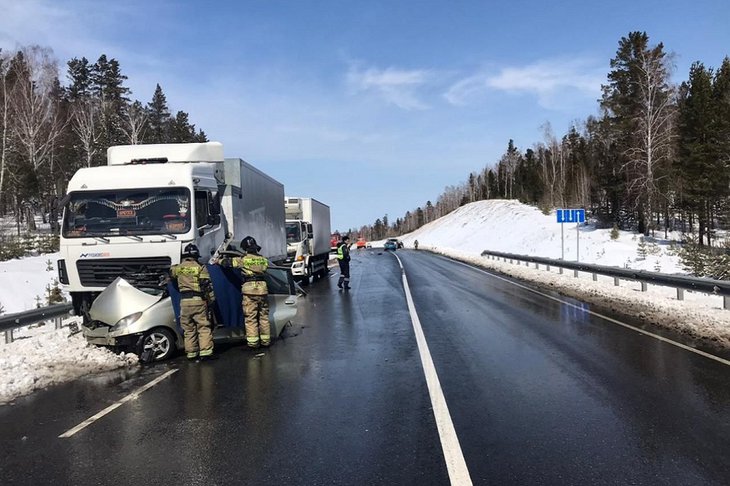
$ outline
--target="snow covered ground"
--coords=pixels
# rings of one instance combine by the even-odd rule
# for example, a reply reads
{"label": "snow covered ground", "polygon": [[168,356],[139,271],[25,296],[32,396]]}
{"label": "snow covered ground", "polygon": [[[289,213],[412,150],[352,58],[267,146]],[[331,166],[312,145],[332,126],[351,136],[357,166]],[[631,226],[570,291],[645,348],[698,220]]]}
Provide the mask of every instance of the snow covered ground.
{"label": "snow covered ground", "polygon": [[[56,330],[54,324],[49,323],[20,328],[13,332],[14,342],[6,344],[4,339],[0,337],[0,404],[5,404],[16,398],[51,385],[70,381],[85,375],[128,366],[137,366],[137,356],[133,354],[115,354],[107,349],[89,345],[80,334],[70,335],[69,326]],[[4,315],[36,308],[37,304],[46,305],[47,288],[57,276],[56,263],[59,253],[55,253],[0,262],[0,303]]]}
{"label": "snow covered ground", "polygon": [[[621,287],[615,287],[613,278],[601,277],[594,283],[590,274],[579,273],[579,278],[574,278],[572,270],[560,275],[554,267],[551,272],[529,266],[495,261],[481,256],[482,251],[487,250],[559,259],[561,255],[561,229],[554,212],[546,215],[536,208],[510,200],[489,200],[469,204],[400,238],[407,248],[412,248],[415,240],[419,241],[419,249],[426,249],[554,289],[562,293],[647,322],[730,348],[730,311],[722,309],[723,299],[719,296],[685,291],[685,301],[677,301],[675,289],[650,285],[645,293],[638,282],[621,281]],[[618,240],[611,240],[611,229],[599,229],[587,224],[579,229],[580,262],[668,273],[686,274],[670,242],[665,240],[647,241],[647,255],[639,256],[639,235],[621,230]],[[565,224],[565,260],[575,261],[577,245],[575,224]],[[383,246],[381,242],[373,242],[373,246]]]}
{"label": "snow covered ground", "polygon": [[[622,281],[621,287],[614,287],[612,278],[601,278],[594,283],[590,275],[581,273],[577,280],[571,272],[560,273],[527,266],[494,261],[480,255],[483,249],[558,259],[561,255],[561,229],[554,214],[546,215],[536,208],[515,201],[491,200],[469,204],[400,238],[409,249],[417,239],[420,247],[544,286],[584,301],[699,338],[730,347],[730,311],[722,310],[722,297],[685,292],[685,302],[677,301],[674,289],[650,286],[647,292],[641,292],[640,284]],[[117,355],[105,349],[88,346],[80,335],[69,336],[69,328],[56,331],[52,324],[15,331],[19,341],[9,344],[0,343],[0,404],[49,385],[74,379],[85,374],[127,366],[135,366],[137,361],[134,355]],[[669,241],[648,242],[646,257],[638,256],[639,237],[634,233],[621,231],[617,240],[611,240],[609,229],[597,229],[589,225],[580,228],[580,261],[667,273],[684,273]],[[45,303],[46,287],[57,277],[56,264],[58,253],[0,262],[0,301],[6,314],[34,308],[39,297]],[[565,224],[565,260],[576,260],[576,226]],[[373,246],[382,246],[382,242],[373,242]]]}
{"label": "snow covered ground", "polygon": [[80,333],[69,335],[69,328],[54,329],[53,325],[46,325],[49,329],[45,332],[25,332],[30,335],[0,347],[0,404],[5,404],[20,396],[51,385],[70,381],[88,374],[106,371],[122,367],[135,366],[139,360],[136,355],[128,353],[115,354],[104,348],[89,345]]}

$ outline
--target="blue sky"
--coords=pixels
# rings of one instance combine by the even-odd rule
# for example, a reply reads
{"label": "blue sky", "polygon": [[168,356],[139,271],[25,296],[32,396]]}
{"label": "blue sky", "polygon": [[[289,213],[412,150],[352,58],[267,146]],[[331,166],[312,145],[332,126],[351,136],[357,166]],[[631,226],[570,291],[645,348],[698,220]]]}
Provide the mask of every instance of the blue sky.
{"label": "blue sky", "polygon": [[285,184],[287,195],[314,197],[332,206],[333,228],[359,227],[387,214],[391,221],[437,197],[445,187],[463,182],[470,173],[498,161],[511,137],[522,151],[542,139],[542,127],[548,121],[557,135],[563,134],[571,123],[597,113],[601,87],[621,36],[640,29],[676,55],[675,80],[683,81],[693,60],[717,67],[730,50],[730,2],[726,0],[624,0],[547,2],[543,0],[482,1],[314,0],[184,1],[0,0],[0,47],[10,50],[29,43],[52,47],[63,68],[69,58],[85,56],[94,62],[102,52],[119,60],[135,99],[150,101],[156,82],[162,86],[172,111],[184,109],[211,140],[223,141],[226,156],[242,157]]}

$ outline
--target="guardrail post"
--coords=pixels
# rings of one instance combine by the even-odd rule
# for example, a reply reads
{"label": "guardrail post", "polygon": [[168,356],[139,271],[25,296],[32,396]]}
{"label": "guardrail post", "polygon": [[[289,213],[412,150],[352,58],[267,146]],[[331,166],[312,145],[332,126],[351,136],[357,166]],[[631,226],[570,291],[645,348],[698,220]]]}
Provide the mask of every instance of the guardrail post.
{"label": "guardrail post", "polygon": [[535,263],[535,269],[538,269],[539,271],[539,264],[537,263]]}
{"label": "guardrail post", "polygon": [[684,300],[684,289],[677,288],[676,290],[677,292],[677,300],[681,301]]}
{"label": "guardrail post", "polygon": [[619,277],[614,277],[614,284],[615,286],[619,286],[620,285],[620,281]]}
{"label": "guardrail post", "polygon": [[511,258],[509,261],[510,264],[513,264],[513,260]]}
{"label": "guardrail post", "polygon": [[724,295],[723,298],[723,306],[725,310],[730,310],[730,296]]}
{"label": "guardrail post", "polygon": [[578,278],[579,276],[579,272],[578,270],[574,270],[574,278]]}
{"label": "guardrail post", "polygon": [[60,317],[55,317],[54,320],[55,328],[56,330],[61,329],[62,325],[62,318]]}
{"label": "guardrail post", "polygon": [[647,283],[645,282],[641,282],[641,290],[642,292],[646,292],[648,287]]}
{"label": "guardrail post", "polygon": [[559,269],[559,272],[562,276],[563,272],[563,268],[561,266]]}
{"label": "guardrail post", "polygon": [[551,269],[550,265],[546,265],[546,269],[549,273]]}
{"label": "guardrail post", "polygon": [[593,273],[592,276],[592,280],[594,281],[598,281],[598,275],[595,273]]}
{"label": "guardrail post", "polygon": [[529,267],[529,261],[525,261],[526,268],[527,267]]}
{"label": "guardrail post", "polygon": [[12,329],[10,330],[5,331],[5,344],[9,344],[13,342],[13,338],[12,334],[13,330]]}

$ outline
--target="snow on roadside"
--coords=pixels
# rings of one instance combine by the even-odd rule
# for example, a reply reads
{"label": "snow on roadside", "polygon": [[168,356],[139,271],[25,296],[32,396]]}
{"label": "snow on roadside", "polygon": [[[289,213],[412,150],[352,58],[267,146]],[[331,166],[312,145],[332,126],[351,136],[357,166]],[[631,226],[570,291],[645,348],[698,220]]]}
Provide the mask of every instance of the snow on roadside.
{"label": "snow on roadside", "polygon": [[88,374],[112,370],[118,368],[136,366],[138,362],[137,356],[130,353],[115,354],[107,349],[88,344],[80,333],[69,336],[69,328],[64,328],[39,334],[27,339],[21,339],[0,347],[0,404],[5,404],[19,397],[51,385],[68,382]]}
{"label": "snow on roadside", "polygon": [[40,297],[42,306],[46,306],[46,286],[51,285],[57,276],[56,266],[60,253],[44,254],[43,255],[0,262],[0,303],[5,315],[36,308],[36,297]]}
{"label": "snow on roadside", "polygon": [[661,294],[663,289],[654,287],[653,292],[638,292],[632,287],[616,287],[606,281],[595,282],[588,279],[573,278],[573,271],[561,274],[494,260],[451,249],[441,248],[432,250],[437,253],[526,281],[549,287],[561,293],[588,303],[598,305],[618,313],[638,318],[647,323],[685,334],[693,338],[704,340],[730,349],[730,311],[717,307],[708,307],[704,300],[692,301],[678,301]]}

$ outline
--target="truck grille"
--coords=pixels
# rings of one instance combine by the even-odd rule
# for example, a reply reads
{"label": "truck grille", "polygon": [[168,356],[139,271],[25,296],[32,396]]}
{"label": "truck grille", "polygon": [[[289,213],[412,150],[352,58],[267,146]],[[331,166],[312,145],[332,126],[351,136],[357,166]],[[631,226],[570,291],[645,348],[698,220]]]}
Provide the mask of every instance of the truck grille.
{"label": "truck grille", "polygon": [[168,257],[149,257],[144,258],[98,259],[84,259],[76,262],[81,284],[90,287],[105,287],[112,283],[116,278],[120,276],[136,287],[158,287],[160,275],[167,274],[172,260]]}

